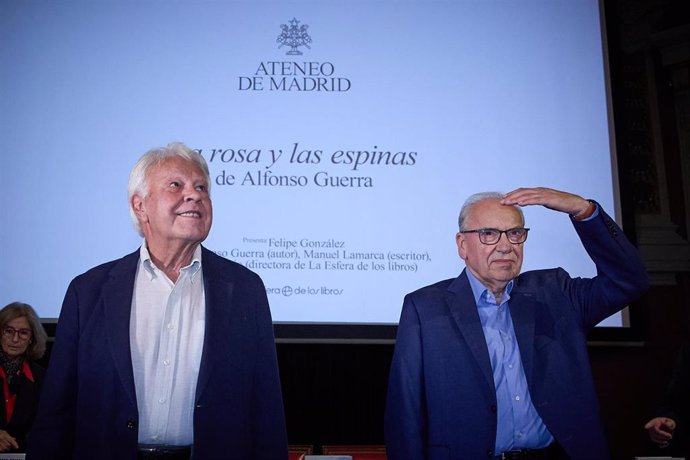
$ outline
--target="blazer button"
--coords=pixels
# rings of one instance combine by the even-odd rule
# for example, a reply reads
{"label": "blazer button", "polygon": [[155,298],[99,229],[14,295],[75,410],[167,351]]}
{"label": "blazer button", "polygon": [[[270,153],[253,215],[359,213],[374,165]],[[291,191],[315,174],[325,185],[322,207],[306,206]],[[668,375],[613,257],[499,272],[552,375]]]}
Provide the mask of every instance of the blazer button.
{"label": "blazer button", "polygon": [[494,404],[493,403],[490,407],[491,412],[496,413],[497,409],[497,406]]}
{"label": "blazer button", "polygon": [[487,457],[493,457],[494,455],[494,451],[490,449],[488,450],[487,451]]}
{"label": "blazer button", "polygon": [[127,428],[131,429],[136,428],[137,425],[135,421],[131,420],[128,420],[126,424]]}

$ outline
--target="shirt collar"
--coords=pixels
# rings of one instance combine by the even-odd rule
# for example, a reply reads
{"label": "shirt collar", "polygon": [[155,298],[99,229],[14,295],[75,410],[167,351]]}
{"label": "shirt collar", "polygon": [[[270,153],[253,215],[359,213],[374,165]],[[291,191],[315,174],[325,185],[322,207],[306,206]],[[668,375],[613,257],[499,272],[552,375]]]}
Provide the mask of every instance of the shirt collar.
{"label": "shirt collar", "polygon": [[[18,374],[19,375],[23,374],[30,382],[35,383],[35,380],[27,359],[23,360],[20,370]],[[0,375],[7,381],[8,379],[4,368],[0,365]]]}
{"label": "shirt collar", "polygon": [[24,360],[22,367],[22,371],[28,380],[34,383],[34,379],[33,374],[27,361],[28,360]]}
{"label": "shirt collar", "polygon": [[[140,249],[140,262],[143,267],[147,277],[150,280],[156,279],[160,270],[151,259],[145,240]],[[181,273],[187,273],[193,283],[194,282],[201,268],[201,258],[202,256],[201,245],[198,245],[193,254],[192,261],[180,270]]]}
{"label": "shirt collar", "polygon": [[[495,298],[492,292],[489,291],[475,276],[467,267],[465,270],[471,287],[476,304],[479,305],[483,297],[485,301],[489,301],[495,305]],[[508,300],[514,284],[514,280],[510,280],[506,286],[504,292],[505,294],[502,299],[502,303]]]}

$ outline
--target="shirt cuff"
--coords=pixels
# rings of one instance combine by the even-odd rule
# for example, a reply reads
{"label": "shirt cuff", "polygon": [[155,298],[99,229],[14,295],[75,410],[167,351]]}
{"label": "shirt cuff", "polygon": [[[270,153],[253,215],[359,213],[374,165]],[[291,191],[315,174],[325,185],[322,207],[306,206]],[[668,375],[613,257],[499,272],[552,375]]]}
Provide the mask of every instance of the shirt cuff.
{"label": "shirt cuff", "polygon": [[575,215],[571,216],[571,219],[578,222],[584,222],[589,221],[597,217],[599,213],[599,208],[597,203],[591,200],[587,200],[591,203],[589,207],[585,212]]}

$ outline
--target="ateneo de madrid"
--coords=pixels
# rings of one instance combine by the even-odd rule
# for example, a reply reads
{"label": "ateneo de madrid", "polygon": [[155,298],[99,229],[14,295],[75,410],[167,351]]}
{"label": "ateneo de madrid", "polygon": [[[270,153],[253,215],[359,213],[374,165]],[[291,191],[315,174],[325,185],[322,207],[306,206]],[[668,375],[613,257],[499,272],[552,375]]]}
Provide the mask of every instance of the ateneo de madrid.
{"label": "ateneo de madrid", "polygon": [[260,63],[253,76],[238,76],[238,91],[267,91],[324,92],[347,92],[351,87],[351,81],[347,78],[334,76],[335,68],[331,62],[310,62],[276,61],[269,61]]}

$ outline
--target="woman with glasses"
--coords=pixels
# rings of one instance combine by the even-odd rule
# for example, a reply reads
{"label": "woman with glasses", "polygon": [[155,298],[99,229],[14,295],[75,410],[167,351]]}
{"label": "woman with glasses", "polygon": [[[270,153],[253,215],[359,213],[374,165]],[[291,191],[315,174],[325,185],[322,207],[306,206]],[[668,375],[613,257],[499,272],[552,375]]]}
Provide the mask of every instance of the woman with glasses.
{"label": "woman with glasses", "polygon": [[0,310],[0,378],[3,394],[0,410],[0,452],[24,452],[26,447],[27,436],[36,413],[41,388],[45,370],[34,361],[43,357],[46,345],[47,336],[34,309],[28,304],[13,302]]}

